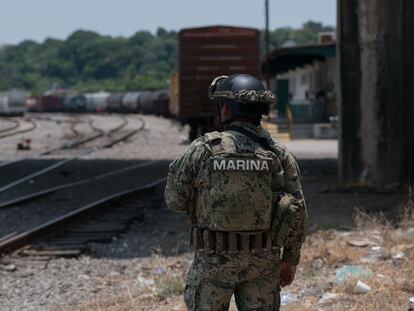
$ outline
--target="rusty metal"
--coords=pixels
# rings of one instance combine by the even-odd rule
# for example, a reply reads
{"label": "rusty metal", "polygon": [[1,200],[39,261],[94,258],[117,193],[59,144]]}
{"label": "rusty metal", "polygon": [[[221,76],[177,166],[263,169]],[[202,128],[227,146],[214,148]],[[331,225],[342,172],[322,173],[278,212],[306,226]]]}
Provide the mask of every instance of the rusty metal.
{"label": "rusty metal", "polygon": [[4,254],[12,252],[46,237],[50,236],[67,228],[72,224],[83,219],[87,219],[87,218],[100,210],[102,206],[114,200],[119,199],[132,194],[148,190],[165,182],[166,178],[164,177],[151,182],[145,185],[128,189],[108,196],[86,205],[33,228],[19,234],[15,235],[10,238],[0,242],[0,254]]}
{"label": "rusty metal", "polygon": [[84,184],[102,179],[129,171],[149,165],[158,162],[150,160],[145,162],[129,166],[102,174],[88,178],[48,188],[35,192],[19,197],[0,203],[0,209],[3,208],[37,198],[54,192]]}
{"label": "rusty metal", "polygon": [[260,56],[259,49],[259,31],[251,28],[240,28],[236,27],[214,26],[216,27],[194,28],[181,30],[179,34],[179,74],[172,78],[173,86],[170,92],[171,102],[170,110],[177,117],[184,119],[188,119],[200,117],[213,117],[216,113],[216,107],[212,105],[207,95],[208,88],[212,80],[219,75],[229,75],[237,73],[247,73],[255,76],[259,75]]}

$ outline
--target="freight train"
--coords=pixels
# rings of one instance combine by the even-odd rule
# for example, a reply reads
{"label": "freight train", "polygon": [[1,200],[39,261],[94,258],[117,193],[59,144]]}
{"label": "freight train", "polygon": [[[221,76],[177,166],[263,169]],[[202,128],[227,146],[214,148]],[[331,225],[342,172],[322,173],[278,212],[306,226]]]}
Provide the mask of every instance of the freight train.
{"label": "freight train", "polygon": [[29,99],[27,103],[29,111],[48,112],[58,111],[69,112],[99,112],[142,113],[173,117],[185,124],[190,125],[190,140],[207,131],[214,129],[217,111],[217,107],[211,103],[207,95],[208,88],[212,80],[219,75],[229,75],[239,73],[247,73],[257,77],[260,77],[260,56],[259,31],[253,28],[220,26],[207,27],[184,29],[179,32],[178,63],[178,71],[171,76],[169,90],[107,93],[107,92],[92,93],[80,95],[47,95]]}
{"label": "freight train", "polygon": [[156,91],[128,92],[121,92],[111,93],[105,92],[70,95],[45,95],[34,98],[28,98],[26,101],[28,110],[32,112],[70,112],[75,113],[90,112],[94,112],[98,113],[103,112],[132,113],[136,113],[153,114],[163,116],[169,116],[169,94],[167,90],[158,90]]}

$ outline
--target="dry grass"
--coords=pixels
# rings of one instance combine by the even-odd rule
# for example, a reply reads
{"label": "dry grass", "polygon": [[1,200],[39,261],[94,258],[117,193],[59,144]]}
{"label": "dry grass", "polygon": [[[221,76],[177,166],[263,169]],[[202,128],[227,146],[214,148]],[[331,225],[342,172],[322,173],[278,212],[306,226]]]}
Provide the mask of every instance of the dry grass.
{"label": "dry grass", "polygon": [[[339,298],[322,305],[318,304],[314,297],[303,297],[300,302],[281,308],[285,311],[295,310],[302,311],[316,310],[349,311],[379,311],[408,310],[408,298],[414,295],[414,241],[404,238],[404,233],[410,228],[414,228],[414,219],[412,209],[406,209],[401,218],[401,223],[396,227],[391,225],[389,221],[381,214],[372,216],[365,214],[361,211],[357,211],[355,220],[356,228],[350,232],[340,232],[332,230],[318,232],[307,238],[303,248],[302,264],[302,272],[294,286],[294,290],[299,292],[308,286],[324,284],[325,292],[330,292],[338,294]],[[362,280],[372,288],[367,294],[356,294],[354,289],[358,278],[349,278],[344,286],[337,285],[334,281],[334,273],[337,267],[349,265],[360,265],[372,271],[372,276]],[[381,246],[382,256],[377,260],[369,262],[363,261],[372,251],[371,247],[375,244]],[[347,243],[352,240],[368,241],[373,243],[364,247],[355,247]],[[311,266],[316,258],[323,258],[325,265],[321,270],[316,270]],[[405,256],[401,262],[397,262],[391,257],[399,252],[403,252]]]}
{"label": "dry grass", "polygon": [[[59,307],[58,311],[129,311],[133,310],[146,311],[152,311],[157,310],[161,311],[174,310],[185,310],[181,297],[183,293],[185,280],[185,275],[188,268],[188,259],[184,256],[172,258],[167,258],[154,254],[151,263],[142,267],[143,272],[141,276],[137,276],[137,280],[133,287],[120,283],[116,285],[119,287],[119,293],[115,295],[105,295],[81,306],[71,307]],[[170,308],[171,304],[176,305]]]}
{"label": "dry grass", "polygon": [[[337,311],[379,311],[408,310],[408,298],[414,295],[414,246],[413,241],[403,239],[404,232],[409,228],[414,228],[414,220],[413,213],[407,212],[402,216],[401,227],[393,227],[383,215],[369,216],[358,210],[355,221],[356,227],[354,231],[346,232],[331,230],[317,232],[308,237],[304,243],[301,263],[296,280],[292,286],[286,289],[300,297],[297,302],[282,307],[282,311],[314,311],[318,310]],[[144,311],[155,310],[164,311],[171,310],[184,311],[185,307],[181,298],[183,290],[185,274],[188,268],[189,260],[188,256],[164,258],[160,256],[154,256],[153,265],[147,269],[144,277],[154,280],[153,285],[127,289],[118,295],[101,298],[80,307],[61,309],[65,311],[79,310],[84,311],[124,311],[137,310]],[[362,280],[372,288],[367,294],[355,294],[355,286],[359,278],[349,278],[343,286],[335,283],[335,270],[344,265],[360,265],[372,272],[370,277]],[[364,261],[372,252],[372,244],[381,246],[382,254],[377,260],[369,261]],[[335,293],[339,297],[329,302],[320,305],[319,300],[324,293]],[[371,243],[364,247],[358,247],[350,245],[351,240],[369,241]],[[325,265],[320,269],[312,265],[316,258],[321,258]],[[405,256],[400,262],[396,262],[391,257],[399,252],[403,252]]]}

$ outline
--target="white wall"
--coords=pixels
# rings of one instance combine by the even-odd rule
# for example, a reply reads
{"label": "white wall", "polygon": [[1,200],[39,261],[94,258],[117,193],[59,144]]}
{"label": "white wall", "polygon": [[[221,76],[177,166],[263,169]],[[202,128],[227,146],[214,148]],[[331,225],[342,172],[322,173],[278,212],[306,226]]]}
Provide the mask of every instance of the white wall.
{"label": "white wall", "polygon": [[335,83],[335,58],[327,58],[326,62],[316,62],[311,65],[307,65],[277,76],[277,79],[289,79],[289,92],[292,96],[292,100],[304,100],[307,98],[306,94],[308,94],[308,99],[314,99],[318,91],[323,90],[327,92],[333,90]]}

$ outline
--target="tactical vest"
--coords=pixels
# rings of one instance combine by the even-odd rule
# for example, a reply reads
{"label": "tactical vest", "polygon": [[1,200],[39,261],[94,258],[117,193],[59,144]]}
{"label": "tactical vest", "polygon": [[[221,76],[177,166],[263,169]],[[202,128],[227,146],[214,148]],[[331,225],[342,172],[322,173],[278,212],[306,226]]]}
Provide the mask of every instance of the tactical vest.
{"label": "tactical vest", "polygon": [[272,219],[272,203],[274,203],[274,197],[272,193],[272,171],[276,156],[270,151],[251,141],[242,144],[235,144],[234,137],[243,141],[249,140],[237,132],[227,132],[219,133],[215,132],[207,134],[208,140],[206,147],[211,151],[197,186],[196,210],[197,227],[222,232],[264,232],[270,230]]}

